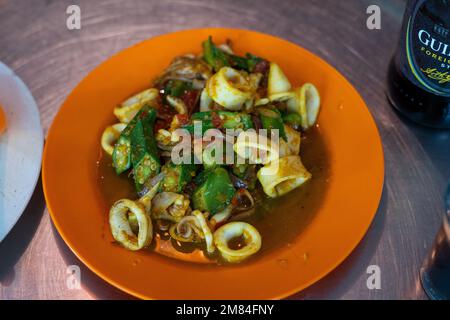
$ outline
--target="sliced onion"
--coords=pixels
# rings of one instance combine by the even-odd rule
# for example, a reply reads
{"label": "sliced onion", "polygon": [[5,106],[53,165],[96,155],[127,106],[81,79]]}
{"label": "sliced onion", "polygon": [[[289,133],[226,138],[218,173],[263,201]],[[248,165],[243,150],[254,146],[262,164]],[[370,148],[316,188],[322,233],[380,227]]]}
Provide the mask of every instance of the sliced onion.
{"label": "sliced onion", "polygon": [[146,182],[143,188],[138,194],[141,197],[145,196],[153,187],[164,179],[166,173],[162,172],[160,173],[154,177],[146,181]]}
{"label": "sliced onion", "polygon": [[[152,200],[158,191],[159,186],[161,182],[162,177],[158,177],[158,179],[159,181],[152,186],[149,191],[142,196],[138,201],[141,205],[143,205],[146,211],[146,213],[150,214],[151,210]],[[154,182],[152,181],[150,181],[150,185]],[[155,178],[151,179],[153,180]]]}
{"label": "sliced onion", "polygon": [[213,227],[213,228],[219,224],[220,224],[228,220],[230,217],[234,208],[233,209],[233,205],[228,205],[223,211],[216,214],[211,218],[210,222]]}

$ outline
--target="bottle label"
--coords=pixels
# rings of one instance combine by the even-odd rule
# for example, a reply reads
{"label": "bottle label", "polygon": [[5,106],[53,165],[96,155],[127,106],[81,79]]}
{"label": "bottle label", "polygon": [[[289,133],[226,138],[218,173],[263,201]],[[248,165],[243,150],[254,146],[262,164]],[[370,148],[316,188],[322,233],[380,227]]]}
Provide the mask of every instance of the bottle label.
{"label": "bottle label", "polygon": [[416,2],[416,6],[412,8],[412,11],[407,22],[406,31],[406,55],[408,67],[414,82],[434,94],[444,96],[450,96],[450,34],[448,17],[449,17],[450,6],[444,0],[425,0]]}

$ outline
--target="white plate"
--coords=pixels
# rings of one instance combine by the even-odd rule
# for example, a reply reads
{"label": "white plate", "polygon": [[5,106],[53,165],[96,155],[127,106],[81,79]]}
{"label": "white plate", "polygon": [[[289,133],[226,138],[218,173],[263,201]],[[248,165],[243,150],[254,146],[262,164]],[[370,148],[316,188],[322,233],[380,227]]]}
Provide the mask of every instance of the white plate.
{"label": "white plate", "polygon": [[40,121],[39,112],[35,101],[26,85],[6,66],[0,62],[0,103],[6,115],[7,129],[0,137],[0,242],[4,239],[20,217],[32,195],[39,177],[43,146],[43,133]]}

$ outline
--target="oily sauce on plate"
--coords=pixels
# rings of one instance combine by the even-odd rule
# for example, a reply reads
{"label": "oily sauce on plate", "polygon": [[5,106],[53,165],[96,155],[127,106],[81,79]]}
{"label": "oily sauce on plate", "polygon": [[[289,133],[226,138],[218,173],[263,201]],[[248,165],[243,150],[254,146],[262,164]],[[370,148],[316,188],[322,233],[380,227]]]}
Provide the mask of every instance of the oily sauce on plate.
{"label": "oily sauce on plate", "polygon": [[[319,208],[326,192],[329,175],[329,158],[319,128],[315,127],[303,135],[300,155],[305,166],[312,174],[312,179],[302,186],[286,195],[276,199],[266,199],[256,206],[255,214],[238,220],[250,223],[260,232],[262,239],[262,246],[260,251],[248,260],[257,259],[281,247],[288,246],[295,240],[308,225]],[[126,198],[133,200],[138,197],[134,188],[133,180],[125,173],[119,176],[115,173],[110,156],[102,152],[98,164],[98,183],[104,206],[105,222],[105,233],[113,240],[109,229],[108,216],[110,207],[118,200]],[[216,257],[207,257],[204,251],[204,247],[193,244],[180,244],[172,240],[163,232],[157,230],[155,221],[153,221],[154,233],[154,238],[148,251],[155,251],[163,255],[180,260],[201,263],[213,263],[222,264],[221,260]]]}

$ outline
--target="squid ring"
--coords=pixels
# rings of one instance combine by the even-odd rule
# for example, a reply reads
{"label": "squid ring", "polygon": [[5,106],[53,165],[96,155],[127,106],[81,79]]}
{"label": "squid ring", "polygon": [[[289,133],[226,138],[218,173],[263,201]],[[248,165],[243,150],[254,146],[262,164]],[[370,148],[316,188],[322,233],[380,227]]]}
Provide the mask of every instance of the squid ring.
{"label": "squid ring", "polygon": [[320,108],[321,101],[319,91],[314,85],[310,83],[306,83],[301,87],[294,90],[295,98],[288,100],[287,106],[288,112],[293,113],[298,113],[301,117],[301,125],[304,130],[306,130],[313,126],[316,123]]}
{"label": "squid ring", "polygon": [[159,95],[159,91],[155,88],[151,88],[143,91],[133,96],[114,109],[114,115],[123,123],[129,123],[139,111],[143,105],[152,101],[156,99]]}
{"label": "squid ring", "polygon": [[[110,208],[109,221],[112,234],[115,240],[122,244],[127,249],[134,251],[139,250],[147,246],[151,243],[153,234],[151,218],[145,213],[145,209],[142,205],[127,199],[123,199],[118,201]],[[133,232],[128,219],[128,214],[129,212],[134,215],[138,223],[139,230],[137,235]]]}
{"label": "squid ring", "polygon": [[271,163],[263,167],[258,171],[257,175],[265,193],[270,197],[275,198],[283,195],[302,185],[312,177],[311,173],[309,173],[302,163],[300,156],[294,156],[287,156],[271,162]]}
{"label": "squid ring", "polygon": [[[259,251],[262,243],[261,236],[255,227],[245,222],[229,222],[214,232],[214,241],[223,258],[228,262],[237,263],[242,261]],[[238,249],[231,249],[228,244],[231,239],[243,236],[246,245]]]}
{"label": "squid ring", "polygon": [[240,133],[233,147],[234,151],[243,159],[247,160],[248,159],[251,164],[267,164],[279,158],[279,144],[274,143],[266,137],[257,133],[253,130],[248,130]]}
{"label": "squid ring", "polygon": [[223,67],[207,81],[206,87],[208,95],[217,103],[229,110],[234,110],[232,111],[240,110],[247,101],[251,100],[254,94],[254,91],[248,78],[235,69],[228,67]]}
{"label": "squid ring", "polygon": [[119,123],[114,125],[113,125],[106,128],[103,133],[101,139],[101,145],[103,149],[107,154],[112,155],[113,153],[115,144],[119,138],[121,133],[125,128],[127,124]]}

